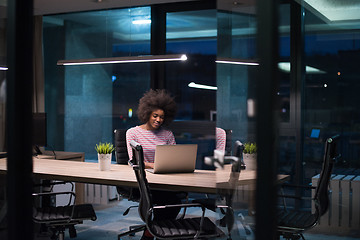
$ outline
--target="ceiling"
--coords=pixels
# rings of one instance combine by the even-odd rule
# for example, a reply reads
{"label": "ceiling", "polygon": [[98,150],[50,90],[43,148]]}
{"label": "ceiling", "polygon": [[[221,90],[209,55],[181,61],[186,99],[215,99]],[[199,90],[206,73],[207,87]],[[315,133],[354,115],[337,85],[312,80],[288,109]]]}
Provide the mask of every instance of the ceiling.
{"label": "ceiling", "polygon": [[360,20],[360,13],[359,15],[360,8],[360,1],[358,0],[301,0],[296,0],[305,6],[308,10],[313,12],[314,14],[328,22],[345,21]]}
{"label": "ceiling", "polygon": [[[137,6],[141,6],[165,3],[182,2],[191,1],[195,0],[34,0],[34,15],[49,15],[53,14],[74,12],[96,10],[107,9],[127,7]],[[6,8],[8,0],[0,0],[0,18],[6,18]]]}
{"label": "ceiling", "polygon": [[34,15],[45,15],[59,13],[73,12],[93,10],[107,9],[116,8],[147,5],[157,4],[164,3],[178,2],[193,1],[191,0],[34,0]]}
{"label": "ceiling", "polygon": [[[146,6],[155,4],[179,2],[193,1],[195,0],[34,0],[34,15],[47,15],[61,13],[75,12],[93,10],[107,9],[127,7],[138,6]],[[357,13],[360,11],[360,0],[295,0],[303,4],[306,8],[325,20],[338,22],[339,21],[360,20],[360,14]],[[224,9],[239,12],[245,12],[253,14],[255,13],[255,4],[256,0],[217,0],[218,9]],[[0,18],[6,18],[6,7],[8,0],[0,0]]]}
{"label": "ceiling", "polygon": [[[178,2],[193,1],[195,0],[74,0],[34,0],[34,15],[45,15],[59,13],[83,11],[91,10],[106,9],[126,7],[150,5],[154,4]],[[303,0],[304,6],[315,13],[323,16],[331,21],[359,20],[360,16],[358,13],[360,9],[360,0],[340,0],[342,1],[334,0]],[[246,12],[254,14],[255,12],[255,0],[219,0],[217,3],[219,9],[224,9],[239,12]],[[0,7],[5,2],[10,0],[0,0]]]}
{"label": "ceiling", "polygon": [[[128,7],[139,6],[146,6],[165,3],[185,2],[196,1],[194,0],[34,0],[34,15],[48,15],[62,13],[76,12],[94,10],[108,9]],[[217,3],[218,9],[229,10],[236,12],[244,12],[254,14],[255,12],[255,0],[219,0]],[[6,7],[8,0],[0,0],[0,18],[6,18]]]}

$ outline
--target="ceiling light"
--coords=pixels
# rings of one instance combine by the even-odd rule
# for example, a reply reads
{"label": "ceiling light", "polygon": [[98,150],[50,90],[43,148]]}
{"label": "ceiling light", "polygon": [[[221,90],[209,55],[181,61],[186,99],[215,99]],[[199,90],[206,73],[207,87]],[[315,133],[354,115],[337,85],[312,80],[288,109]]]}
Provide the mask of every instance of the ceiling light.
{"label": "ceiling light", "polygon": [[6,67],[1,67],[0,65],[0,71],[5,71],[9,69]]}
{"label": "ceiling light", "polygon": [[205,85],[199,84],[197,84],[193,82],[192,82],[188,84],[188,87],[196,88],[201,89],[213,90],[217,90],[217,87]]}
{"label": "ceiling light", "polygon": [[243,65],[254,66],[259,65],[259,63],[253,60],[238,59],[226,58],[217,58],[216,63],[231,64]]}
{"label": "ceiling light", "polygon": [[[310,66],[306,66],[305,69],[307,74],[322,74],[326,73],[326,72]],[[289,71],[290,73],[290,62],[282,62],[278,63],[278,65],[279,69],[283,71],[288,73]]]}
{"label": "ceiling light", "polygon": [[63,60],[58,60],[57,65],[71,66],[72,65],[84,65],[105,64],[127,63],[155,62],[177,61],[186,61],[188,57],[184,54],[171,54],[169,55],[157,55],[137,56],[121,57],[103,58],[85,59]]}
{"label": "ceiling light", "polygon": [[132,24],[150,24],[151,22],[151,20],[149,19],[145,19],[141,20],[134,20],[133,19]]}

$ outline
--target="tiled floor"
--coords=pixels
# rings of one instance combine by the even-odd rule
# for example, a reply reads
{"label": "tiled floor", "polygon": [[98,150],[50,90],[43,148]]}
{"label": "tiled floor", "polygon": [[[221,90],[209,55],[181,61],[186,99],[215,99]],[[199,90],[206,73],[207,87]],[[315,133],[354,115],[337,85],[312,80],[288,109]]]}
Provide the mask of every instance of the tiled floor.
{"label": "tiled floor", "polygon": [[[130,225],[135,225],[142,224],[142,222],[138,216],[137,208],[131,209],[127,216],[122,215],[126,208],[135,203],[124,200],[118,201],[116,200],[107,205],[94,205],[98,219],[95,221],[86,221],[82,224],[76,226],[77,232],[77,236],[76,240],[117,240],[117,235],[122,232],[127,231]],[[244,225],[242,222],[240,212],[237,213],[237,218],[232,235],[232,239],[247,240],[255,239],[254,234],[252,230],[247,223],[254,219],[245,216],[245,220]],[[351,240],[360,239],[360,237],[340,236],[332,236],[321,234],[316,234],[306,233],[304,237],[308,240]],[[50,239],[50,233],[40,234],[36,229],[35,236],[35,240],[43,240]],[[128,236],[121,238],[124,240],[138,240],[141,236],[140,232],[132,237]],[[7,239],[6,229],[0,229],[0,239]],[[217,214],[207,210],[207,216],[216,220]],[[68,232],[66,232],[65,239],[70,239]],[[186,212],[195,215],[199,212],[188,212]],[[227,229],[223,229],[225,233]]]}
{"label": "tiled floor", "polygon": [[[76,227],[78,235],[76,239],[79,240],[117,240],[117,234],[128,230],[129,225],[143,224],[138,215],[137,208],[132,209],[126,217],[122,215],[126,208],[134,203],[124,200],[120,201],[115,201],[106,206],[102,205],[94,205],[98,218],[96,222],[88,221]],[[241,220],[241,216],[238,211],[238,217],[232,235],[232,239],[249,240],[255,239],[254,233],[247,223],[252,221],[253,219],[245,216],[244,225]],[[351,240],[360,239],[360,237],[340,236],[331,236],[322,234],[306,233],[304,235],[306,240]],[[141,233],[139,232],[133,237],[126,236],[121,239],[126,240],[130,240],[128,239],[136,240],[140,239]],[[207,216],[214,219],[218,216],[217,214],[207,210]],[[186,212],[195,215],[200,213],[192,211],[194,212]],[[66,239],[70,239],[67,232]],[[226,233],[226,228],[222,230]]]}

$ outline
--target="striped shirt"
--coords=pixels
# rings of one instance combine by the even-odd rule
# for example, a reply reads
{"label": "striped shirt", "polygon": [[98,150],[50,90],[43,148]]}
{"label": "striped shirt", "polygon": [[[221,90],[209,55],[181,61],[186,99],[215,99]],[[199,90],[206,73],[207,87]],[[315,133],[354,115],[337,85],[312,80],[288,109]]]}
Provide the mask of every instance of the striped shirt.
{"label": "striped shirt", "polygon": [[132,149],[129,143],[133,140],[140,144],[142,146],[144,155],[144,162],[154,162],[155,152],[156,145],[174,145],[176,144],[174,136],[172,132],[168,130],[161,128],[157,130],[146,130],[140,127],[141,126],[137,126],[127,130],[126,135],[128,155],[131,160],[133,155],[132,153]]}
{"label": "striped shirt", "polygon": [[226,140],[226,134],[225,130],[224,130],[221,128],[216,127],[216,149],[225,152]]}

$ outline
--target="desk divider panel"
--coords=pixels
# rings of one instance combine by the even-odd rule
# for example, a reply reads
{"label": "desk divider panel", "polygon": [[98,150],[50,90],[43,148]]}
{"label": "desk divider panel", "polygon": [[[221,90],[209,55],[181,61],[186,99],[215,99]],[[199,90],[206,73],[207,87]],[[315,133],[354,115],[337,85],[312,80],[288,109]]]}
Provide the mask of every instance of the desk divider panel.
{"label": "desk divider panel", "polygon": [[89,183],[85,184],[85,203],[98,204],[108,204],[109,202],[118,198],[117,192],[115,186],[111,186],[95,184],[87,184]]}
{"label": "desk divider panel", "polygon": [[[318,225],[312,230],[315,232],[328,233],[342,235],[346,235],[353,231],[357,232],[360,231],[360,176],[350,175],[335,175],[333,174],[330,181],[330,203],[328,212],[322,216]],[[319,174],[312,177],[312,185],[316,186],[319,178]],[[312,212],[316,208],[312,202]],[[312,189],[312,198],[316,192]]]}

